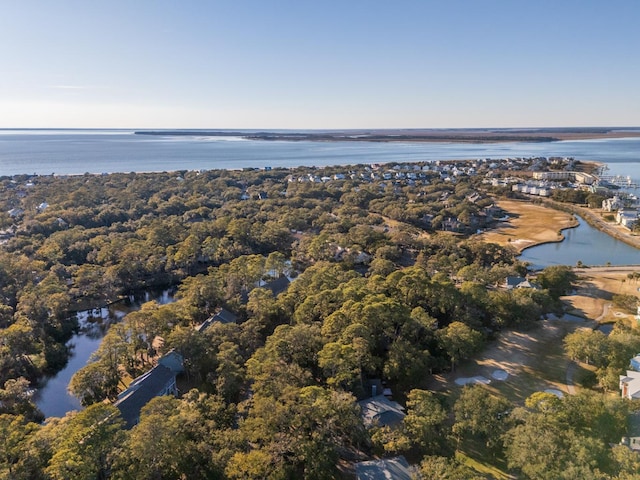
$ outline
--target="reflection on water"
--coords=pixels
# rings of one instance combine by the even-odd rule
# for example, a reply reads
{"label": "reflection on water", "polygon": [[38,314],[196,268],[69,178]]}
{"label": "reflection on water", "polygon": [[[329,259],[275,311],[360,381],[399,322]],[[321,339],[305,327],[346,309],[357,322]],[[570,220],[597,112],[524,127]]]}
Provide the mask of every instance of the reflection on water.
{"label": "reflection on water", "polygon": [[579,227],[563,230],[565,240],[558,243],[549,243],[529,248],[523,251],[519,258],[522,261],[529,262],[534,269],[540,269],[552,265],[565,265],[574,266],[579,262],[585,265],[617,265],[640,264],[640,250],[624,243],[598,230],[579,218]]}
{"label": "reflection on water", "polygon": [[120,321],[128,313],[139,309],[143,303],[154,300],[161,304],[173,302],[174,289],[159,292],[149,291],[136,295],[132,295],[125,301],[115,303],[107,307],[98,308],[77,313],[79,328],[78,333],[71,338],[67,344],[70,351],[70,355],[67,365],[55,375],[44,379],[33,397],[36,404],[46,417],[62,417],[68,412],[74,410],[80,410],[82,407],[77,399],[68,393],[67,389],[71,378],[76,371],[86,365],[92,353],[96,351],[108,329],[111,325]]}

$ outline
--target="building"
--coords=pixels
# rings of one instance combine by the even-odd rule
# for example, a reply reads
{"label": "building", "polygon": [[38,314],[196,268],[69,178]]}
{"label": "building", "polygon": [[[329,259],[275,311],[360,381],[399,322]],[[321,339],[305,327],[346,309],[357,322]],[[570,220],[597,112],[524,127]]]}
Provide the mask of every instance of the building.
{"label": "building", "polygon": [[537,289],[539,288],[536,284],[532,283],[527,279],[523,277],[507,276],[503,286],[508,290],[516,288],[532,288]]}
{"label": "building", "polygon": [[626,375],[619,375],[619,387],[621,391],[621,397],[629,399],[640,399],[640,372],[632,370],[627,370]]}
{"label": "building", "polygon": [[640,354],[637,355],[631,359],[630,364],[631,368],[635,371],[640,372]]}
{"label": "building", "polygon": [[237,316],[231,312],[223,308],[221,308],[216,314],[206,320],[201,325],[197,327],[197,332],[202,332],[211,326],[214,322],[227,323],[237,323]]}
{"label": "building", "polygon": [[608,198],[602,201],[602,209],[607,212],[611,212],[616,211],[624,207],[623,203],[617,195],[610,198]]}
{"label": "building", "polygon": [[582,184],[587,185],[591,185],[595,183],[597,178],[590,174],[583,172],[574,172],[574,177],[576,182]]}
{"label": "building", "polygon": [[159,359],[158,363],[154,368],[133,380],[127,389],[120,393],[117,400],[114,404],[120,411],[120,413],[126,424],[126,428],[131,428],[139,422],[140,411],[152,398],[165,395],[178,395],[178,390],[176,384],[176,376],[183,371],[183,359],[181,355],[175,351],[171,351]]}
{"label": "building", "polygon": [[575,178],[573,172],[563,171],[548,171],[544,172],[533,172],[533,178],[537,180],[565,181]]}
{"label": "building", "polygon": [[640,412],[634,412],[629,415],[627,425],[628,423],[628,436],[623,437],[620,444],[626,446],[633,451],[640,452]]}
{"label": "building", "polygon": [[361,409],[361,417],[366,428],[377,426],[385,426],[394,427],[400,424],[406,415],[402,406],[396,402],[387,398],[383,395],[376,395],[376,396],[357,402]]}
{"label": "building", "polygon": [[616,215],[616,221],[617,223],[630,229],[633,227],[638,220],[638,212],[635,210],[631,210],[619,209]]}

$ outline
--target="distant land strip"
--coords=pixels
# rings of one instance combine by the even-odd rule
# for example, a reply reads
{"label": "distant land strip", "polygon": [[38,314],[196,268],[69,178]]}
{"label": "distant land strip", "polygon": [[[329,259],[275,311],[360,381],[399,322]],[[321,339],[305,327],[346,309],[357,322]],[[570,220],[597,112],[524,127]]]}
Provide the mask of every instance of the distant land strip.
{"label": "distant land strip", "polygon": [[219,137],[239,137],[250,140],[277,141],[313,141],[386,142],[445,142],[468,143],[509,142],[551,142],[563,140],[631,137],[640,136],[640,128],[595,128],[551,128],[529,129],[406,129],[321,131],[270,131],[190,130],[141,130],[134,133],[141,135]]}

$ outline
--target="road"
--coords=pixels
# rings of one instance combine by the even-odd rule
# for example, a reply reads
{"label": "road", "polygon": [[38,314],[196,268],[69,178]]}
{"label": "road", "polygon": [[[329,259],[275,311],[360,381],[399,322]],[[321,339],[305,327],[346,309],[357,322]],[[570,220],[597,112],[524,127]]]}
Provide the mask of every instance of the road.
{"label": "road", "polygon": [[640,272],[640,263],[635,265],[621,265],[597,266],[573,267],[573,271],[578,274],[583,273],[583,274],[620,273],[629,273]]}

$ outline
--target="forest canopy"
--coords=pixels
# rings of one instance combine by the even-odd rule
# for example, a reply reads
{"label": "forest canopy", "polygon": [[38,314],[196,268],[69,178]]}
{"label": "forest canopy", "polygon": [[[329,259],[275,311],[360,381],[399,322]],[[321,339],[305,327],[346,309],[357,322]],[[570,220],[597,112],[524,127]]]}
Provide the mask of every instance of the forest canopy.
{"label": "forest canopy", "polygon": [[[550,268],[539,274],[540,289],[503,289],[504,278],[528,273],[511,249],[474,240],[472,232],[492,222],[495,191],[470,175],[447,181],[437,170],[422,169],[423,165],[387,165],[381,170],[370,166],[253,170],[0,178],[0,210],[16,214],[1,217],[4,242],[0,251],[0,387],[0,478],[337,478],[349,471],[349,464],[379,455],[405,454],[429,478],[485,478],[455,460],[453,452],[465,438],[475,438],[489,452],[529,478],[540,478],[549,460],[560,476],[566,464],[576,471],[599,471],[620,479],[638,463],[623,452],[606,446],[624,433],[627,405],[586,394],[580,399],[594,408],[587,419],[577,400],[535,397],[522,406],[473,386],[452,403],[427,389],[432,374],[453,370],[506,328],[531,329],[545,313],[560,309],[558,300],[576,280],[569,268]],[[89,364],[75,373],[69,388],[87,408],[44,423],[28,392],[45,373],[57,371],[69,357],[65,343],[80,325],[72,312],[108,303],[142,289],[175,286],[175,302],[164,306],[150,301],[110,328]],[[174,350],[184,358],[180,397],[157,397],[142,408],[139,423],[129,430],[111,403],[133,378],[149,370],[162,355]],[[371,385],[381,380],[407,411],[398,428],[365,427],[358,402],[371,396]],[[555,455],[524,458],[525,445],[544,440]],[[197,328],[223,308],[233,313],[238,321]],[[584,354],[576,339],[566,341],[576,356]],[[553,441],[544,437],[542,426],[559,434]],[[590,421],[611,425],[594,432]],[[286,278],[285,288],[275,289],[272,282]],[[579,441],[567,451],[570,437]]]}

